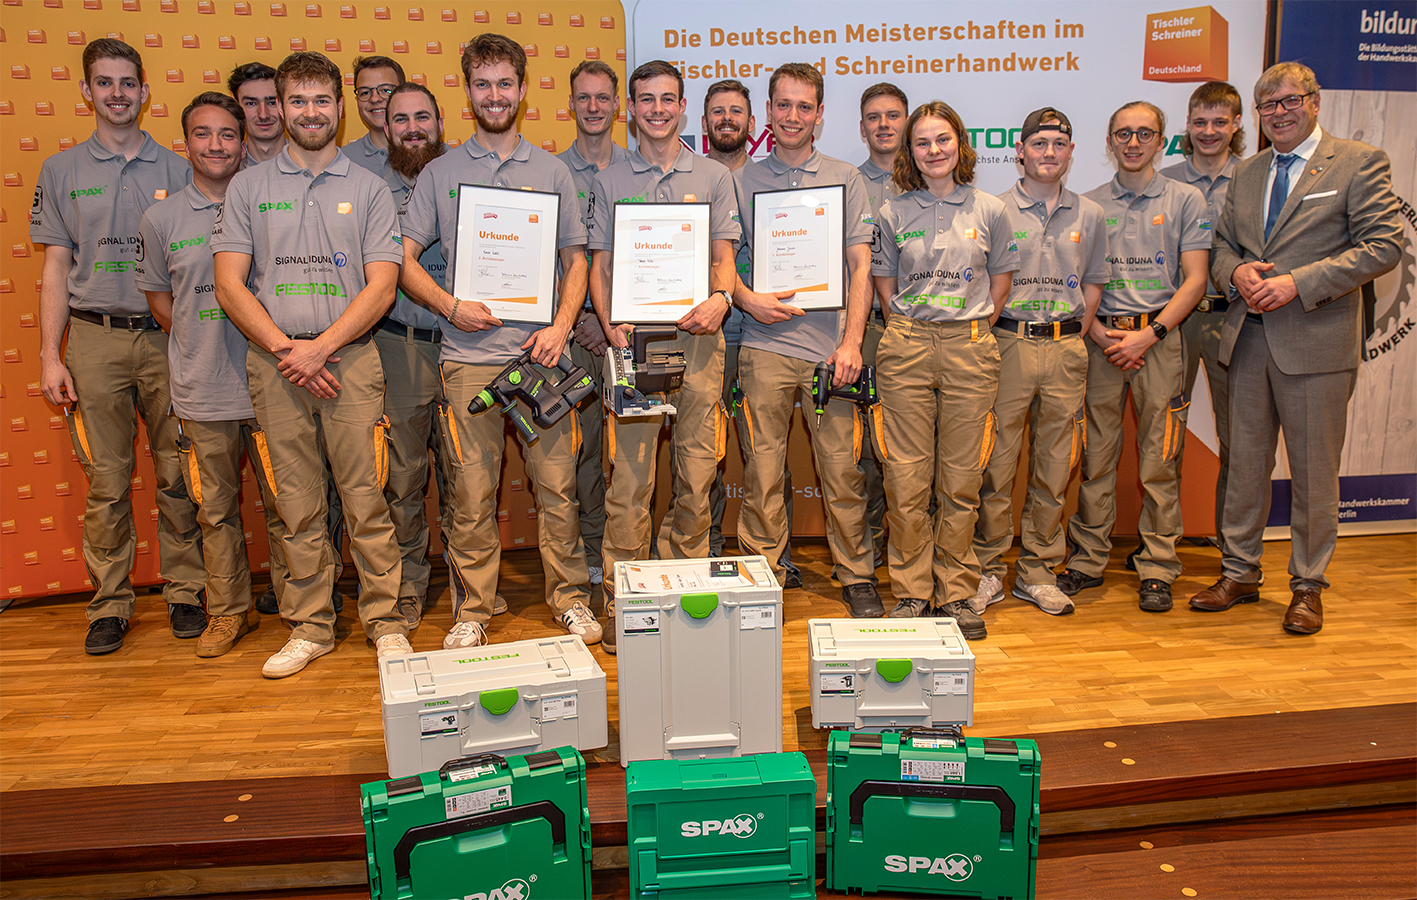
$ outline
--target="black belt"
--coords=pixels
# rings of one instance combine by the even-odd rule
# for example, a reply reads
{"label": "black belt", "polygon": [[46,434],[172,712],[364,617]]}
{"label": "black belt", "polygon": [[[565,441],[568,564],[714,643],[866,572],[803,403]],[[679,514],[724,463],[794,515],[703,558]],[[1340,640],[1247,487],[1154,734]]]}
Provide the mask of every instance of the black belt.
{"label": "black belt", "polygon": [[115,316],[84,310],[71,308],[70,315],[74,318],[95,324],[109,326],[119,329],[133,331],[140,331],[159,330],[161,326],[153,316],[149,315],[121,316]]}
{"label": "black belt", "polygon": [[[305,333],[287,334],[288,337],[293,340],[313,340],[321,336],[322,332],[303,332]],[[349,340],[345,345],[355,345],[368,343],[371,338],[371,333],[365,332]]]}
{"label": "black belt", "polygon": [[1254,313],[1247,312],[1245,316],[1246,321],[1256,323],[1254,324],[1263,325],[1263,315]]}
{"label": "black belt", "polygon": [[380,320],[377,327],[381,330],[403,337],[411,337],[422,342],[441,343],[441,332],[437,329],[416,329],[386,317],[385,319]]}
{"label": "black belt", "polygon": [[1229,299],[1225,297],[1216,295],[1207,295],[1201,299],[1196,308],[1202,312],[1226,313],[1228,310],[1230,303]]}
{"label": "black belt", "polygon": [[1081,321],[1077,319],[1049,322],[1029,322],[1001,316],[994,325],[1027,337],[1060,339],[1061,337],[1081,333]]}
{"label": "black belt", "polygon": [[1099,314],[1096,318],[1106,326],[1116,330],[1136,331],[1148,327],[1156,318],[1162,310],[1157,310],[1151,312],[1132,314],[1114,315],[1110,316]]}

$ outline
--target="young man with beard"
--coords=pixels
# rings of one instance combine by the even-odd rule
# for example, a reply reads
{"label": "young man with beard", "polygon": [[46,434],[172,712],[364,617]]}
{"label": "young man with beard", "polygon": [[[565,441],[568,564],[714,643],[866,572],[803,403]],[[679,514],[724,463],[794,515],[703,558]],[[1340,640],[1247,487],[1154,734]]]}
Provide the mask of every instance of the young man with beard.
{"label": "young man with beard", "polygon": [[193,183],[149,209],[140,226],[146,254],[136,269],[137,286],[145,292],[150,309],[168,333],[172,406],[180,421],[179,444],[188,491],[197,504],[206,570],[208,625],[195,644],[197,657],[216,657],[227,653],[250,628],[251,572],[246,552],[239,501],[243,449],[252,462],[265,511],[275,589],[283,594],[286,573],[279,547],[286,533],[255,444],[260,430],[252,407],[245,367],[247,341],[216,304],[210,234],[232,180],[245,161],[244,113],[242,107],[228,95],[208,91],[197,96],[182,114],[183,133],[193,173]]}
{"label": "young man with beard", "polygon": [[[505,36],[483,32],[467,42],[461,60],[466,93],[478,125],[478,131],[457,149],[427,164],[406,206],[402,286],[407,295],[444,318],[440,360],[448,407],[444,448],[454,473],[455,509],[451,525],[444,528],[460,601],[444,648],[467,648],[487,643],[486,625],[493,613],[501,554],[496,518],[496,496],[505,441],[503,416],[495,407],[474,415],[467,410],[470,400],[528,348],[536,365],[554,366],[563,354],[586,293],[585,233],[570,170],[552,155],[526,141],[515,128],[518,108],[526,92],[526,56],[521,46]],[[557,247],[561,268],[558,309],[550,326],[501,322],[482,302],[456,298],[426,274],[417,262],[426,247],[440,240],[445,258],[455,253],[458,224],[458,194],[461,183],[558,194],[559,200]],[[576,464],[580,438],[579,417],[567,414],[522,449],[537,498],[539,548],[545,570],[545,598],[559,626],[593,644],[601,639],[601,628],[587,606],[590,588],[576,496]]]}
{"label": "young man with beard", "polygon": [[[668,555],[677,558],[703,558],[709,555],[709,490],[716,473],[727,426],[720,399],[723,376],[724,343],[720,327],[731,305],[728,292],[734,284],[733,245],[740,234],[730,173],[723,165],[688,152],[678,138],[678,125],[686,107],[680,70],[660,59],[638,66],[630,77],[627,94],[640,143],[628,158],[596,174],[596,206],[587,226],[592,257],[591,298],[611,346],[625,347],[633,325],[612,326],[609,318],[612,283],[615,204],[626,201],[663,203],[704,202],[710,203],[710,295],[677,321],[678,335],[668,346],[683,350],[686,366],[681,389],[671,396],[676,407],[672,451],[677,458],[672,521],[668,523]],[[607,521],[604,542],[604,569],[610,576],[615,562],[649,559],[657,444],[664,417],[617,418],[609,416],[612,475],[606,498]],[[613,635],[613,599],[607,583],[607,614]]]}
{"label": "young man with beard", "polygon": [[[438,480],[440,507],[444,521],[451,523],[452,511],[446,466],[439,448],[438,407],[444,398],[438,368],[439,347],[442,337],[438,317],[399,291],[392,309],[379,322],[374,336],[385,378],[385,414],[389,420],[389,474],[384,490],[403,560],[398,605],[410,631],[417,629],[426,606],[431,567],[427,558],[429,531],[424,497],[429,478],[429,450],[432,446],[444,471]],[[436,100],[425,86],[404,81],[387,97],[383,128],[388,151],[385,177],[401,222],[406,217],[408,199],[423,167],[446,152]],[[422,253],[417,263],[439,284],[443,281],[447,265],[436,242]]]}
{"label": "young man with beard", "polygon": [[343,150],[351,161],[382,178],[387,178],[389,172],[388,141],[385,129],[387,103],[395,88],[406,81],[401,64],[386,56],[362,56],[353,60],[354,90],[358,113],[367,130],[366,135],[346,145]]}
{"label": "young man with beard", "polygon": [[[770,80],[766,114],[776,144],[768,159],[744,167],[734,174],[750,270],[747,277],[738,279],[733,300],[745,312],[738,368],[744,414],[739,420],[740,439],[750,448],[744,474],[744,498],[739,517],[738,538],[745,551],[777,561],[791,530],[781,495],[788,434],[796,397],[809,402],[815,365],[824,361],[833,365],[836,387],[856,381],[861,368],[860,348],[871,298],[870,245],[874,236],[874,219],[860,173],[847,163],[824,156],[813,147],[814,129],[822,122],[824,86],[822,74],[808,64],[790,63],[777,67]],[[843,263],[847,297],[845,311],[805,311],[783,302],[793,293],[760,293],[747,286],[752,279],[753,197],[756,192],[845,184]],[[835,576],[843,586],[843,598],[854,617],[880,616],[884,610],[877,592],[870,530],[866,520],[865,478],[858,466],[862,427],[855,403],[830,403],[820,422],[810,415],[804,417],[812,437],[814,462],[821,482]]]}
{"label": "young man with beard", "polygon": [[1089,332],[1108,273],[1105,221],[1099,204],[1066,189],[1063,184],[1074,148],[1071,123],[1063,113],[1048,106],[1028,114],[1015,147],[1025,173],[1013,187],[999,195],[1023,267],[1013,274],[1011,292],[993,329],[1001,359],[995,406],[997,437],[983,476],[973,541],[979,587],[969,606],[976,614],[1004,598],[1005,568],[1002,557],[1014,539],[1011,498],[1026,425],[1031,435],[1028,488],[1021,519],[1021,546],[1013,595],[1053,616],[1073,612],[1073,601],[1057,589],[1054,569],[1063,562],[1065,549],[1063,526],[1065,493],[1085,435],[1077,421],[1085,392],[1088,358],[1083,336]]}
{"label": "young man with beard", "polygon": [[246,147],[244,166],[252,166],[273,158],[285,147],[286,134],[274,81],[276,70],[261,62],[251,62],[234,68],[228,80],[229,92],[242,108],[245,117]]}
{"label": "young man with beard", "polygon": [[253,408],[263,434],[262,465],[269,466],[279,511],[288,531],[284,546],[289,575],[279,607],[295,627],[289,642],[262,667],[266,678],[288,677],[335,648],[335,612],[331,596],[336,552],[326,531],[326,463],[342,498],[361,586],[359,616],[380,657],[412,652],[397,605],[401,559],[383,490],[387,469],[386,420],[383,414],[384,377],[368,332],[393,303],[402,255],[397,217],[386,184],[350,161],[333,142],[342,110],[340,68],[320,53],[296,52],[287,57],[277,70],[276,83],[290,142],[275,161],[243,171],[234,178],[212,234],[217,300],[250,343],[246,364]]}
{"label": "young man with beard", "polygon": [[[576,124],[577,140],[557,157],[568,166],[575,184],[583,221],[589,222],[597,200],[593,191],[596,173],[629,157],[626,149],[613,142],[613,128],[619,112],[618,75],[612,67],[600,60],[584,60],[572,70],[570,78],[570,106]],[[577,495],[580,506],[580,524],[592,585],[603,582],[602,553],[606,518],[603,456],[604,410],[600,402],[586,402],[578,408],[583,437],[577,464]],[[605,336],[587,293],[574,333],[571,353],[572,361],[586,370],[596,382],[596,396],[600,397],[604,368]]]}
{"label": "young man with beard", "polygon": [[1070,518],[1067,531],[1073,551],[1055,586],[1069,598],[1084,589],[1101,585],[1112,545],[1111,534],[1116,518],[1117,467],[1121,452],[1124,408],[1129,394],[1136,413],[1139,475],[1143,490],[1139,527],[1143,548],[1136,561],[1141,611],[1168,612],[1173,604],[1171,585],[1182,570],[1175,546],[1183,533],[1179,489],[1179,463],[1187,415],[1181,335],[1174,333],[1202,296],[1207,284],[1211,225],[1201,191],[1159,175],[1153,165],[1166,146],[1164,113],[1149,101],[1134,101],[1119,108],[1109,119],[1107,145],[1119,172],[1112,180],[1084,194],[1104,209],[1110,270],[1089,335],[1087,384],[1085,396],[1086,436],[1077,512]]}
{"label": "young man with beard", "polygon": [[[30,239],[42,247],[44,261],[40,302],[40,391],[49,403],[64,407],[75,452],[89,480],[82,532],[84,561],[94,588],[85,651],[97,655],[120,649],[136,606],[130,578],[137,545],[130,493],[138,415],[145,421],[154,465],[161,577],[174,637],[197,637],[207,626],[202,604],[203,568],[196,510],[183,484],[176,444],[176,421],[169,416],[168,340],[133,281],[133,271],[143,255],[139,224],[146,209],[191,183],[191,168],[185,160],[154,142],[140,127],[138,114],[150,95],[139,54],[124,42],[104,37],[84,47],[81,94],[93,107],[96,130],[86,142],[44,160],[30,216]],[[63,359],[59,351],[67,330],[68,340]]]}

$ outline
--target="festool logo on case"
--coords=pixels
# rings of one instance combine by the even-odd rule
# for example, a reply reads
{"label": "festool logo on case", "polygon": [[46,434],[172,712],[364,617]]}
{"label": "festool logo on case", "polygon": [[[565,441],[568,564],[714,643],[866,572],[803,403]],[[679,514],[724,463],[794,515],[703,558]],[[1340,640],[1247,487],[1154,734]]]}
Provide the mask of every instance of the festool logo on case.
{"label": "festool logo on case", "polygon": [[967,880],[972,874],[973,864],[981,859],[977,856],[971,858],[962,854],[956,853],[942,858],[938,857],[932,858],[916,856],[889,855],[884,858],[884,868],[886,872],[916,874],[923,871],[928,875],[943,875],[949,880],[956,882]]}
{"label": "festool logo on case", "polygon": [[476,662],[500,660],[519,657],[520,653],[510,653],[508,654],[488,655],[455,660],[459,664],[468,664]]}
{"label": "festool logo on case", "polygon": [[[529,880],[519,879],[513,879],[506,882],[500,887],[487,892],[478,892],[467,895],[463,900],[530,900],[531,894]],[[536,876],[532,875],[530,881],[534,881]]]}
{"label": "festool logo on case", "polygon": [[720,820],[716,819],[684,822],[681,826],[681,836],[688,837],[707,836],[713,834],[731,835],[740,838],[747,838],[756,833],[758,822],[764,814],[743,813],[729,819]]}
{"label": "festool logo on case", "polygon": [[441,700],[437,701],[429,701],[424,703],[425,708],[432,707],[441,706],[450,704],[451,700]]}
{"label": "festool logo on case", "polygon": [[836,663],[825,663],[823,668],[831,668],[846,667],[848,668],[852,665],[849,663],[840,662]]}
{"label": "festool logo on case", "polygon": [[863,628],[857,628],[858,633],[885,633],[912,632],[918,630],[914,627],[901,627],[879,628]]}

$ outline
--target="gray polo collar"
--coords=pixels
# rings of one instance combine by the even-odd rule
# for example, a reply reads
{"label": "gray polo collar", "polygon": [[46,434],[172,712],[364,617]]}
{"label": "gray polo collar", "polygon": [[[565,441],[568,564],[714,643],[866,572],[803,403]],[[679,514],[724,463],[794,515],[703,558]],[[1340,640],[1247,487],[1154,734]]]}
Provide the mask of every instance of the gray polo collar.
{"label": "gray polo collar", "polygon": [[864,176],[873,181],[881,180],[890,177],[892,173],[888,170],[881,167],[868,157],[865,163],[860,167]]}
{"label": "gray polo collar", "polygon": [[[343,176],[347,175],[352,164],[341,148],[337,148],[336,156],[324,170],[321,174],[327,174],[335,176]],[[309,170],[294,161],[289,152],[289,144],[274,158],[280,171],[285,174],[295,174]]]}
{"label": "gray polo collar", "polygon": [[[687,172],[692,171],[694,162],[694,154],[681,146],[668,172]],[[635,173],[641,174],[659,166],[649,162],[642,154],[638,148],[630,152],[629,159],[632,169]]]}
{"label": "gray polo collar", "polygon": [[[123,154],[112,151],[100,141],[96,130],[84,143],[94,159],[102,161],[117,158],[124,158]],[[158,146],[149,133],[142,131],[144,139],[138,151],[133,158],[149,162],[157,161],[158,155]]]}
{"label": "gray polo collar", "polygon": [[798,169],[814,174],[818,172],[823,158],[821,154],[814,146],[811,154],[807,160],[799,166],[791,166],[782,161],[775,150],[764,159],[762,164],[767,166],[774,175],[782,175],[794,169]]}
{"label": "gray polo collar", "polygon": [[[1195,184],[1210,177],[1194,166],[1191,156],[1183,157],[1183,178],[1189,184]],[[1238,162],[1235,154],[1231,153],[1219,175],[1210,180],[1214,181],[1223,178],[1233,178],[1233,174]]]}
{"label": "gray polo collar", "polygon": [[[1165,189],[1165,182],[1170,180],[1160,174],[1160,171],[1153,168],[1153,178],[1138,195],[1144,197],[1153,198],[1161,195]],[[1113,199],[1119,199],[1134,192],[1122,185],[1119,174],[1111,180],[1111,191]]]}
{"label": "gray polo collar", "polygon": [[185,197],[193,210],[197,211],[222,205],[223,201],[214,201],[207,197],[195,184],[191,183],[184,188],[181,196]]}
{"label": "gray polo collar", "polygon": [[[480,159],[490,156],[495,156],[494,152],[481,145],[475,135],[470,137],[461,145],[472,159]],[[519,142],[511,155],[506,159],[524,162],[530,159],[532,146],[523,136],[519,135]]]}
{"label": "gray polo collar", "polygon": [[[967,198],[974,189],[971,185],[956,184],[955,188],[942,201],[955,205],[962,205]],[[942,200],[934,195],[927,189],[922,188],[910,192],[908,196],[914,199],[921,208],[926,208],[934,205]]]}
{"label": "gray polo collar", "polygon": [[[1022,180],[1020,178],[1008,192],[1020,210],[1025,210],[1035,206],[1042,205],[1044,201],[1036,200],[1023,189]],[[1063,186],[1056,209],[1072,208],[1075,204],[1077,195]]]}

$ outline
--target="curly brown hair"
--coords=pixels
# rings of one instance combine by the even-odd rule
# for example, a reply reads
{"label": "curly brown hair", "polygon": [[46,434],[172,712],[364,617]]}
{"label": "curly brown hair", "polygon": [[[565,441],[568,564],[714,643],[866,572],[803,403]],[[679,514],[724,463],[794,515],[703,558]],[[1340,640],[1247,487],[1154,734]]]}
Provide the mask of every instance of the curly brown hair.
{"label": "curly brown hair", "polygon": [[968,133],[958,113],[945,102],[937,100],[921,104],[909,117],[905,125],[893,168],[892,180],[902,193],[925,188],[924,178],[914,160],[911,148],[915,128],[923,118],[932,117],[944,120],[955,132],[959,148],[958,158],[953,174],[954,181],[958,184],[971,184],[974,178],[977,153],[970,142]]}

